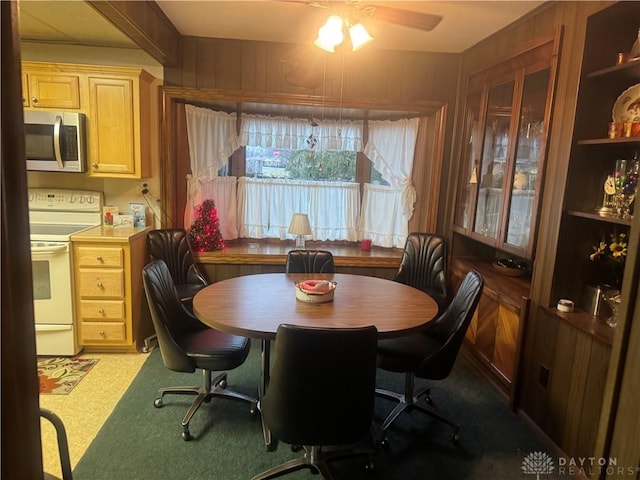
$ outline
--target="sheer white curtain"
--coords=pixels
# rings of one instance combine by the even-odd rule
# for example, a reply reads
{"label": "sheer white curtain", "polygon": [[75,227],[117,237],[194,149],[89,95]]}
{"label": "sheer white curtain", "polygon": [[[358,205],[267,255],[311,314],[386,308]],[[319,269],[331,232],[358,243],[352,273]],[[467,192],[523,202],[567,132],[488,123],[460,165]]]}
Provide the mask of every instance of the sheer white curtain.
{"label": "sheer white curtain", "polygon": [[365,185],[363,198],[361,230],[362,238],[371,238],[374,244],[387,247],[403,247],[408,231],[408,222],[411,218],[416,198],[416,194],[411,177],[419,122],[419,118],[388,121],[369,121],[368,140],[364,152],[385,180],[389,183],[390,187],[379,188],[372,185]]}
{"label": "sheer white curtain", "polygon": [[196,218],[198,206],[206,199],[214,199],[216,210],[218,215],[220,231],[223,239],[229,240],[238,238],[237,221],[237,181],[236,177],[215,177],[209,181],[199,184],[196,195],[187,197],[187,204],[185,210],[185,225],[188,230]]}
{"label": "sheer white curtain", "polygon": [[219,219],[222,237],[227,240],[237,238],[235,177],[218,177],[218,170],[226,165],[229,157],[240,145],[236,129],[236,116],[190,105],[186,105],[185,110],[190,159],[191,173],[188,177],[187,188],[187,201],[184,214],[184,224],[187,229],[191,226],[197,206],[204,200],[210,198],[214,200]]}
{"label": "sheer white curtain", "polygon": [[307,119],[294,119],[283,117],[274,117],[258,115],[243,115],[240,139],[242,145],[260,146],[267,148],[283,148],[299,150],[307,149],[316,151],[335,150],[362,151],[362,144],[363,122],[325,120],[312,122]]}
{"label": "sheer white curtain", "polygon": [[364,185],[362,205],[360,230],[363,238],[370,238],[373,244],[387,248],[404,246],[408,232],[408,222],[402,213],[402,196],[403,190],[388,186],[368,184]]}
{"label": "sheer white curtain", "polygon": [[[355,183],[300,180],[240,178],[238,186],[238,211],[239,237],[287,239],[287,231],[293,212],[308,213],[314,240],[340,240],[357,241],[360,204],[359,185]],[[362,149],[363,122],[325,120],[312,122],[307,119],[296,119],[256,115],[243,115],[240,139],[241,144],[269,148],[283,148],[299,150],[324,151],[334,150],[343,151],[358,151]]]}
{"label": "sheer white curtain", "polygon": [[341,240],[356,241],[358,237],[358,215],[360,207],[359,184],[347,182],[322,182],[299,180],[271,179],[258,179],[243,177],[238,180],[238,202],[239,236],[251,238],[277,238],[284,240],[288,236],[287,232],[293,213],[300,212],[308,214],[312,230],[313,240]]}

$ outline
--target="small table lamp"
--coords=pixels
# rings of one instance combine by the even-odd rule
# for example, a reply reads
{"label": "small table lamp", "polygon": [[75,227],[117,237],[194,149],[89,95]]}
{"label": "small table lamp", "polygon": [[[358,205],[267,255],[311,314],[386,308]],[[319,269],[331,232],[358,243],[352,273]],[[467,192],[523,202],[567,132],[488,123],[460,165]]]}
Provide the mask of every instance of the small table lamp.
{"label": "small table lamp", "polygon": [[296,240],[295,247],[298,249],[305,249],[305,235],[311,235],[312,233],[309,221],[307,214],[299,213],[294,213],[288,230],[288,233],[296,235]]}

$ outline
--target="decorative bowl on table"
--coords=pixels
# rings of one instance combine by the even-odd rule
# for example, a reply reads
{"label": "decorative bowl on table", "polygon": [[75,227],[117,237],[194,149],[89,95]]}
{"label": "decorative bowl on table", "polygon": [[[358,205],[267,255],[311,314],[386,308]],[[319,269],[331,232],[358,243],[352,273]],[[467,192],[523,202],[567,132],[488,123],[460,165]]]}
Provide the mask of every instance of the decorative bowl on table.
{"label": "decorative bowl on table", "polygon": [[492,263],[493,268],[502,274],[508,276],[519,277],[525,274],[528,268],[528,267],[524,262],[509,258],[499,259]]}
{"label": "decorative bowl on table", "polygon": [[331,281],[310,279],[310,280],[295,282],[295,292],[297,300],[307,303],[325,303],[333,300],[336,283]]}

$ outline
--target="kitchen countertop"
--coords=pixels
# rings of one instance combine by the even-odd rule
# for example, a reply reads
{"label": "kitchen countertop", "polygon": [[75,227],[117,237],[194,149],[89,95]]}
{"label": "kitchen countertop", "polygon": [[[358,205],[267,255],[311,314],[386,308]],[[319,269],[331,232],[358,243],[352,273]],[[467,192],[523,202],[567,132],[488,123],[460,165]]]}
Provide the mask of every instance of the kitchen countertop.
{"label": "kitchen countertop", "polygon": [[134,238],[140,235],[144,235],[154,227],[140,227],[136,228],[126,227],[117,227],[101,225],[78,233],[71,236],[71,241],[100,241],[107,242],[111,241],[116,242],[120,242]]}

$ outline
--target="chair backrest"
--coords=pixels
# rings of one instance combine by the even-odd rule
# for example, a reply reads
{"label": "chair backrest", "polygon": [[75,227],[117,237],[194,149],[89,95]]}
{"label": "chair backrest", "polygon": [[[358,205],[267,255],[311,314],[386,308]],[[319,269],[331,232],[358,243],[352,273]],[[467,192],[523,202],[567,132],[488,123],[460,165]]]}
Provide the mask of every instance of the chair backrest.
{"label": "chair backrest", "polygon": [[185,353],[178,340],[188,332],[201,330],[207,327],[197,320],[184,306],[179,297],[171,274],[165,260],[152,260],[142,270],[144,288],[158,343],[165,366],[172,370],[183,372],[195,372],[195,364]]}
{"label": "chair backrest", "polygon": [[397,281],[419,289],[433,296],[440,306],[443,306],[448,294],[447,285],[447,252],[445,238],[437,234],[413,232],[408,235],[401,259],[399,268],[394,278]]}
{"label": "chair backrest", "polygon": [[207,285],[206,281],[199,271],[197,266],[194,261],[193,254],[188,239],[187,232],[183,229],[158,229],[147,232],[147,253],[149,261],[160,259],[164,260],[176,285],[189,284],[193,283]]}
{"label": "chair backrest", "polygon": [[330,251],[320,250],[292,250],[288,253],[286,267],[286,273],[335,273],[333,256]]}
{"label": "chair backrest", "polygon": [[422,362],[414,373],[417,377],[437,380],[445,378],[450,374],[463,341],[479,302],[483,287],[483,277],[477,272],[472,270],[468,272],[459,287],[455,295],[445,311],[435,320],[429,323],[421,334],[426,335],[441,344],[440,348],[430,353]]}
{"label": "chair backrest", "polygon": [[373,326],[351,329],[329,329],[302,327],[283,324],[278,327],[275,343],[274,361],[267,391],[262,401],[264,418],[275,437],[289,444],[304,445],[336,445],[356,442],[364,437],[371,425],[373,414],[376,368],[377,329]]}

